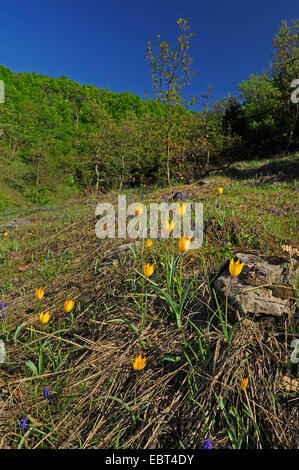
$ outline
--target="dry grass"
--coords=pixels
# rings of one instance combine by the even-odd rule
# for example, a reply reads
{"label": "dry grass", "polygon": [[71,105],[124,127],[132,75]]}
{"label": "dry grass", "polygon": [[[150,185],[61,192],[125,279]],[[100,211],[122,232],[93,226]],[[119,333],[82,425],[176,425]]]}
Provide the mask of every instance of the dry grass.
{"label": "dry grass", "polygon": [[[267,239],[267,253],[283,255],[277,244],[295,238],[295,227],[291,226],[290,237],[280,238],[286,231],[286,220],[279,219],[282,226],[265,238],[264,226],[253,211],[250,220],[260,238],[248,241],[240,226],[244,219],[244,194],[239,194],[239,212],[224,214],[224,224],[214,215],[215,193],[219,184],[227,187],[231,179],[219,178],[200,189],[200,199],[210,203],[206,221],[205,242],[201,252],[188,252],[184,258],[184,280],[195,279],[183,313],[184,336],[190,348],[185,348],[181,333],[165,302],[150,286],[145,327],[141,339],[152,345],[144,350],[132,328],[125,321],[138,328],[141,316],[140,304],[141,282],[135,269],[142,270],[140,247],[136,259],[130,251],[125,251],[109,263],[103,262],[104,254],[115,244],[112,240],[98,241],[93,233],[95,221],[91,210],[92,201],[77,204],[70,218],[66,207],[64,222],[53,222],[50,230],[48,216],[36,214],[33,226],[16,229],[4,243],[19,243],[19,247],[9,255],[5,245],[2,260],[2,299],[8,303],[6,320],[0,324],[8,352],[7,362],[0,369],[0,448],[96,448],[149,449],[202,448],[204,438],[209,438],[214,448],[297,448],[298,414],[296,403],[297,366],[290,363],[290,339],[298,332],[296,302],[293,298],[293,313],[290,318],[245,321],[235,330],[230,347],[225,342],[217,314],[211,319],[216,309],[210,295],[209,286],[202,260],[203,255],[209,272],[216,270],[231,253],[243,250],[259,252]],[[41,326],[36,320],[34,292],[42,284],[46,293],[41,303],[43,311],[50,310],[52,314],[50,324]],[[162,250],[156,242],[154,250],[161,263],[154,280],[164,287]],[[132,366],[134,359],[141,353],[147,357],[144,370],[135,371]],[[62,311],[65,298],[76,299],[75,310],[67,315]],[[270,209],[266,194],[257,191],[246,195],[255,205],[261,196]],[[292,199],[293,188],[286,185],[282,191],[284,199]],[[220,200],[229,212],[233,198],[228,195]],[[178,188],[196,196],[198,192],[194,185]],[[147,195],[146,201],[161,199],[161,191]],[[240,385],[245,377],[249,378],[247,388],[241,392]],[[24,433],[20,428],[20,420],[27,417],[27,425]],[[37,370],[36,374],[25,364],[31,360]],[[198,339],[198,332],[188,320],[200,331],[204,357]],[[42,395],[46,386],[50,391],[50,399]],[[125,260],[130,260],[130,268],[125,266]],[[223,241],[230,242],[228,247],[223,246]],[[124,239],[116,244],[130,242]]]}

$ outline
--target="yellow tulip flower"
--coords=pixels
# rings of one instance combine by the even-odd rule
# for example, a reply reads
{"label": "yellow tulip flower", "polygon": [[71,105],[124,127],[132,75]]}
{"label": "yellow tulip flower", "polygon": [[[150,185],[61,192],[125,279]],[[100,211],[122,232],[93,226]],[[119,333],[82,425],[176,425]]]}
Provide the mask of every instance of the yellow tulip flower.
{"label": "yellow tulip flower", "polygon": [[42,299],[44,295],[44,289],[42,288],[38,288],[40,289],[36,289],[35,294],[36,301],[37,299],[38,301]]}
{"label": "yellow tulip flower", "polygon": [[67,314],[68,313],[73,309],[75,302],[74,300],[69,300],[67,298],[64,304],[64,310]]}
{"label": "yellow tulip flower", "polygon": [[141,370],[143,369],[145,365],[146,357],[142,358],[141,357],[141,353],[135,360],[133,364],[133,368],[136,370]]}
{"label": "yellow tulip flower", "polygon": [[149,248],[153,245],[153,241],[151,239],[147,239],[146,242],[146,247]]}
{"label": "yellow tulip flower", "polygon": [[232,277],[237,277],[241,272],[243,268],[244,264],[244,262],[240,263],[240,260],[237,260],[235,263],[233,257],[230,261],[229,268],[230,273]]}
{"label": "yellow tulip flower", "polygon": [[150,277],[152,274],[154,270],[154,264],[150,265],[149,263],[146,264],[145,262],[144,267],[144,274],[146,277]]}
{"label": "yellow tulip flower", "polygon": [[48,323],[48,320],[49,322],[51,316],[50,312],[46,312],[46,313],[41,312],[39,315],[39,319],[42,324],[44,324]]}
{"label": "yellow tulip flower", "polygon": [[170,233],[173,229],[175,225],[175,222],[173,220],[169,223],[166,219],[164,223],[164,228],[165,232]]}
{"label": "yellow tulip flower", "polygon": [[188,238],[184,234],[179,240],[179,248],[182,253],[186,251],[189,247],[191,242],[192,237]]}
{"label": "yellow tulip flower", "polygon": [[218,195],[220,196],[223,192],[223,187],[218,187]]}
{"label": "yellow tulip flower", "polygon": [[183,204],[178,204],[176,209],[176,213],[178,217],[182,217],[184,214],[186,210],[186,206]]}
{"label": "yellow tulip flower", "polygon": [[4,237],[7,237],[8,236],[8,232],[5,232],[4,235]]}
{"label": "yellow tulip flower", "polygon": [[135,215],[137,216],[143,213],[143,207],[141,206],[137,206],[135,211]]}
{"label": "yellow tulip flower", "polygon": [[240,387],[240,391],[244,391],[248,383],[248,377],[246,378],[242,381],[242,383]]}

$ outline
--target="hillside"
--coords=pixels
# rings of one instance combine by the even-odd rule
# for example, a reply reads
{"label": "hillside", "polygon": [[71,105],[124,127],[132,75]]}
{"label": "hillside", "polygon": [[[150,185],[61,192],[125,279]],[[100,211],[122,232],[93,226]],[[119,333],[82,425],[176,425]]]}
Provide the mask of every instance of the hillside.
{"label": "hillside", "polygon": [[[128,239],[100,240],[95,235],[95,198],[86,198],[65,202],[62,207],[23,211],[2,217],[2,235],[0,240],[1,286],[0,307],[2,315],[0,321],[1,337],[6,349],[6,362],[0,366],[0,415],[5,418],[0,425],[0,448],[61,449],[72,448],[93,449],[200,449],[207,445],[217,449],[288,449],[297,447],[298,409],[295,402],[298,389],[298,365],[294,360],[293,340],[298,336],[298,274],[293,273],[298,263],[298,181],[290,178],[290,165],[297,166],[298,156],[285,161],[285,174],[281,165],[277,176],[271,174],[269,162],[241,163],[232,168],[235,176],[213,176],[196,185],[186,185],[154,190],[126,191],[127,198],[147,206],[154,201],[202,202],[204,209],[204,240],[201,248],[180,253],[178,241],[170,235],[170,240],[156,239],[150,247]],[[232,290],[240,282],[248,283],[244,291],[268,296],[269,311],[244,314],[233,307],[233,291],[229,294],[228,311],[224,299],[213,293],[215,276],[230,276],[226,262],[237,254],[246,261],[241,273],[230,281]],[[264,287],[269,262],[272,272],[285,265],[286,272],[280,282],[269,279],[268,291]],[[97,202],[116,202],[118,194],[112,192],[98,197]],[[143,275],[143,262],[154,263],[154,271],[148,278]],[[134,370],[133,364],[140,354],[146,361],[142,370]],[[263,263],[255,272],[249,263],[250,257]],[[49,312],[50,318],[44,325],[40,321],[40,312]],[[11,220],[26,218],[29,225],[15,225]],[[44,288],[44,297],[36,301],[35,294],[38,288]],[[68,311],[64,309],[66,299],[75,301]],[[271,311],[270,294],[276,299]],[[288,310],[277,310],[278,303]],[[180,305],[180,313],[175,313],[176,305]],[[263,281],[261,286],[257,281],[260,275]],[[222,195],[216,190],[223,187]]]}

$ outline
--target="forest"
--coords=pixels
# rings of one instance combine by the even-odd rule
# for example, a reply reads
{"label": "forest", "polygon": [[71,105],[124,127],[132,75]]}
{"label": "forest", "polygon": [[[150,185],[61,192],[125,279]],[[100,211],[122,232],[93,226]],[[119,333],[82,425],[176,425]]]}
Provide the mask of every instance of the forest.
{"label": "forest", "polygon": [[[159,42],[161,64],[170,66],[162,76],[161,69],[149,43],[146,56],[151,66],[155,97],[148,94],[144,100],[129,91],[118,93],[88,85],[80,85],[64,76],[53,78],[32,73],[14,73],[4,66],[0,66],[0,79],[5,83],[5,102],[0,107],[0,167],[1,171],[0,208],[5,208],[13,204],[46,204],[58,194],[64,195],[79,194],[92,190],[104,192],[126,188],[157,186],[173,183],[196,181],[216,168],[221,168],[236,161],[275,157],[298,150],[298,97],[291,101],[291,82],[298,77],[298,20],[293,20],[290,26],[283,20],[277,34],[273,39],[273,51],[270,64],[260,74],[252,74],[238,85],[236,96],[228,94],[216,102],[211,102],[212,90],[210,86],[188,106],[182,98],[179,80],[183,79],[182,87],[189,83],[182,74],[190,73],[189,67],[192,61],[187,52],[192,34],[188,32],[187,20],[182,20],[180,38],[182,47],[171,55],[168,42]],[[173,67],[173,74],[169,79],[172,56],[179,55],[182,49],[183,68]],[[192,111],[192,105],[197,98],[201,112]],[[157,77],[159,73],[166,85],[166,89],[161,86]]]}

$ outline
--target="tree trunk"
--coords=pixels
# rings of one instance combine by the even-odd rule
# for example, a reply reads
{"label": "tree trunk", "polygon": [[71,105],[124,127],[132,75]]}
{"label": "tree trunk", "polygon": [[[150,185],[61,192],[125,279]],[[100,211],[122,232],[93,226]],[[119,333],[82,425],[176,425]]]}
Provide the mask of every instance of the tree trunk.
{"label": "tree trunk", "polygon": [[97,197],[99,186],[99,177],[100,175],[98,169],[98,165],[96,162],[95,167],[95,172],[97,176],[95,191],[95,197]]}
{"label": "tree trunk", "polygon": [[294,131],[296,126],[298,115],[299,106],[298,105],[299,103],[297,103],[297,108],[295,118],[295,122],[290,125],[291,129],[288,142],[286,149],[286,152],[288,152],[289,147],[292,141]]}
{"label": "tree trunk", "polygon": [[168,138],[167,140],[167,178],[168,184],[170,187],[170,148]]}
{"label": "tree trunk", "polygon": [[122,169],[120,178],[120,182],[119,191],[123,190],[122,189],[123,182],[124,178],[125,166],[124,156],[123,153],[121,158],[122,164]]}

